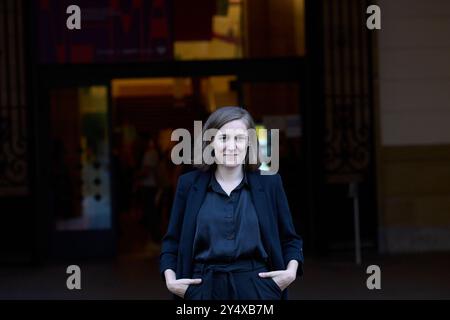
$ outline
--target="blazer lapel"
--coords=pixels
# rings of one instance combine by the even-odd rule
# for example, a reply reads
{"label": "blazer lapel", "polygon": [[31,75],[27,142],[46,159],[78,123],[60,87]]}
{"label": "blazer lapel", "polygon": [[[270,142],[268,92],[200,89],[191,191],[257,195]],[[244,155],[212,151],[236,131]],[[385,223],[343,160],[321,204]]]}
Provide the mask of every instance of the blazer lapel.
{"label": "blazer lapel", "polygon": [[257,213],[259,225],[263,243],[265,248],[268,252],[269,256],[272,256],[270,251],[272,247],[271,242],[268,235],[274,235],[273,227],[277,225],[273,215],[271,212],[271,207],[260,181],[258,173],[252,172],[248,174],[250,182],[250,188],[254,206]]}
{"label": "blazer lapel", "polygon": [[[200,172],[192,186],[190,190],[186,204],[185,215],[183,225],[184,234],[183,237],[183,243],[188,244],[193,244],[195,235],[197,215],[202,204],[205,196],[206,196],[207,186],[211,176],[211,174],[208,170],[208,172]],[[193,255],[193,245],[184,248],[183,252],[180,254],[185,254],[186,258],[192,261]],[[189,275],[191,270],[185,270],[186,274],[184,275]],[[191,263],[188,264],[190,267]]]}
{"label": "blazer lapel", "polygon": [[198,212],[201,206],[206,195],[207,187],[211,177],[211,172],[210,171],[206,172],[201,172],[194,183],[191,189],[191,193],[189,195],[189,199],[187,203],[188,204],[187,209],[188,218],[195,218],[193,219],[189,219],[195,226],[195,220]]}

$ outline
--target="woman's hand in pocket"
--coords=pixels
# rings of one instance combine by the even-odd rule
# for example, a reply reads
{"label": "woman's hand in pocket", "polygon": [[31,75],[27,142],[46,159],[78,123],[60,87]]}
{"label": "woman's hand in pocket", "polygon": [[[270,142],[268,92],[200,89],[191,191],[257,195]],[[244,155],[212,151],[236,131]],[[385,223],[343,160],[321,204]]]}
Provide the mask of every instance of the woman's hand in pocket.
{"label": "woman's hand in pocket", "polygon": [[290,270],[276,270],[278,271],[263,272],[259,273],[259,276],[263,278],[272,278],[272,279],[278,286],[282,291],[286,289],[296,278],[296,277],[295,273]]}
{"label": "woman's hand in pocket", "polygon": [[202,280],[200,279],[191,279],[185,278],[183,279],[173,280],[167,281],[166,285],[167,285],[168,290],[172,293],[182,298],[184,298],[184,296],[190,284],[200,284]]}

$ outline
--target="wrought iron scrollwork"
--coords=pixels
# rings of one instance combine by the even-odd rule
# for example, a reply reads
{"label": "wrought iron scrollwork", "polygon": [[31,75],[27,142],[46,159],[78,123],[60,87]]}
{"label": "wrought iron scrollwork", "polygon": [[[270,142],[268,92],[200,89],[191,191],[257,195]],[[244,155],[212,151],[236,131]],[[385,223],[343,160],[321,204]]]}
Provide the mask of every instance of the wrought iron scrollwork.
{"label": "wrought iron scrollwork", "polygon": [[328,180],[337,180],[343,182],[351,182],[357,179],[361,179],[366,174],[371,162],[373,126],[370,83],[370,75],[369,34],[365,29],[365,0],[327,0],[324,7],[325,21],[324,29],[325,33],[324,51],[325,79],[325,91],[326,95],[325,106],[325,164]]}
{"label": "wrought iron scrollwork", "polygon": [[23,34],[23,16],[22,1],[8,0],[0,0],[0,114],[0,196],[5,195],[22,195],[28,192],[27,146],[26,139],[26,127],[27,123],[26,118],[25,95],[25,79],[23,43],[24,39]]}

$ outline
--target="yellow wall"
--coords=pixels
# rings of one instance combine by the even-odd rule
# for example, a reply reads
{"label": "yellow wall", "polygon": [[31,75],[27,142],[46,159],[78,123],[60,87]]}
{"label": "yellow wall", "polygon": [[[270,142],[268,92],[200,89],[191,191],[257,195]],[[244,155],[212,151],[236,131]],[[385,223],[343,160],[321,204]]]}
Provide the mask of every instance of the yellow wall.
{"label": "yellow wall", "polygon": [[379,0],[378,3],[382,9],[382,30],[376,33],[378,40],[377,60],[379,73],[374,77],[379,93],[376,98],[379,131],[378,138],[379,211],[380,233],[380,249],[386,252],[401,252],[450,250],[450,69],[450,23],[449,19],[441,19],[443,12],[450,12],[450,2],[437,0],[424,1],[420,0]]}
{"label": "yellow wall", "polygon": [[450,145],[434,146],[383,147],[381,153],[381,174],[379,183],[381,184],[381,206],[380,227],[382,234],[382,250],[389,252],[399,252],[443,250],[450,250]]}

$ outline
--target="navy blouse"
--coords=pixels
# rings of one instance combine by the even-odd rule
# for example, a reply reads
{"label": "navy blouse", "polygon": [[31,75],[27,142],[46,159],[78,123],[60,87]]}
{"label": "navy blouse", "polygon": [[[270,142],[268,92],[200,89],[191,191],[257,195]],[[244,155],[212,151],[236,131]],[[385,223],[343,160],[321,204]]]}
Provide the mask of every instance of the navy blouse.
{"label": "navy blouse", "polygon": [[198,262],[229,262],[241,259],[251,259],[266,260],[268,256],[264,248],[262,243],[257,215],[253,204],[248,182],[245,173],[243,179],[239,185],[228,196],[217,181],[214,174],[212,174],[204,201],[198,213],[196,229],[194,241],[194,259]]}

